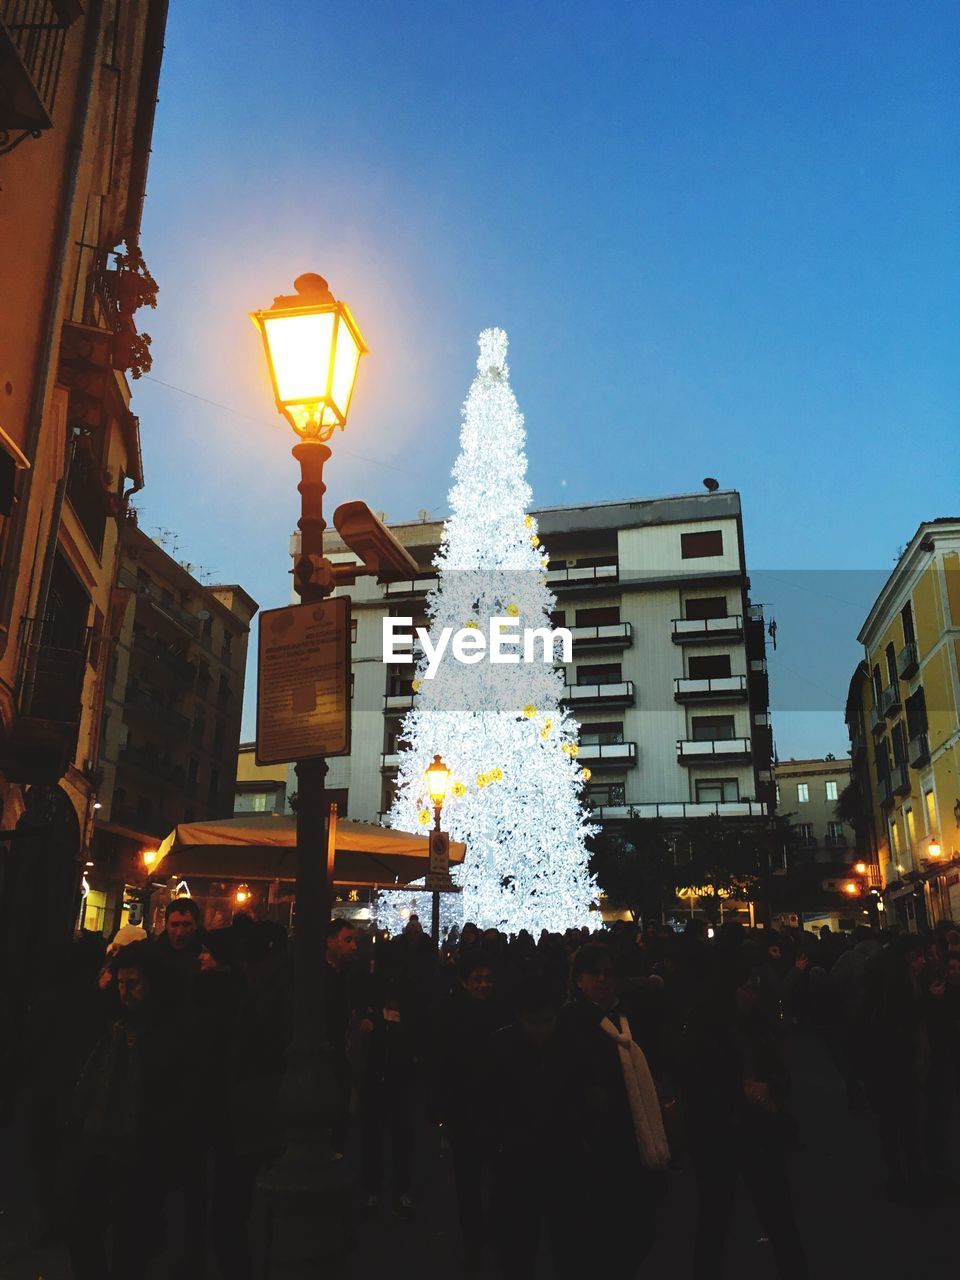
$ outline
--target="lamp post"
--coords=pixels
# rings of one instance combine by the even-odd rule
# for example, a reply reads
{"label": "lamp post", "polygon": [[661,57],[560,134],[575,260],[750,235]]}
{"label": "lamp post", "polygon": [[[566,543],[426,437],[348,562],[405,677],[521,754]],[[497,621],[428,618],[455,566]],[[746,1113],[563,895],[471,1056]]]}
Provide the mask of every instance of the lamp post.
{"label": "lamp post", "polygon": [[[426,771],[427,786],[434,810],[434,836],[442,836],[441,821],[442,809],[449,785],[450,771],[437,753]],[[432,894],[431,917],[431,931],[434,943],[439,949],[440,943],[440,889],[434,888]]]}
{"label": "lamp post", "polygon": [[[326,818],[324,792],[327,763],[322,757],[297,761],[296,925],[293,942],[294,976],[292,1035],[281,1094],[289,1122],[285,1157],[269,1171],[262,1184],[278,1210],[301,1228],[276,1241],[274,1251],[284,1254],[292,1275],[330,1252],[331,1236],[343,1222],[343,1209],[330,1202],[330,1166],[328,1101],[335,1089],[325,1051],[324,1020],[325,939],[333,901],[324,855]],[[276,297],[270,309],[251,313],[251,318],[261,334],[277,408],[300,437],[292,452],[301,468],[300,554],[294,569],[294,586],[303,604],[321,603],[335,588],[334,566],[324,557],[323,468],[332,453],[327,443],[338,428],[344,430],[360,358],[368,350],[348,306],[334,298],[322,276],[310,273],[296,278],[294,295]],[[318,1203],[323,1197],[332,1216],[326,1232],[319,1222]]]}

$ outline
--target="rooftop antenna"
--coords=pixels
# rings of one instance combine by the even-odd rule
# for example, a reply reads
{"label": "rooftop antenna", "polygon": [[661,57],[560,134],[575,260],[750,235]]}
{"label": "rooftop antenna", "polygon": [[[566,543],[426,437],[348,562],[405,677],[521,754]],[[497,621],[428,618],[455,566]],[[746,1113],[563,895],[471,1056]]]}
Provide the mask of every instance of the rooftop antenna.
{"label": "rooftop antenna", "polygon": [[426,523],[430,518],[430,512],[426,509],[421,509],[418,513],[418,518],[422,523]]}

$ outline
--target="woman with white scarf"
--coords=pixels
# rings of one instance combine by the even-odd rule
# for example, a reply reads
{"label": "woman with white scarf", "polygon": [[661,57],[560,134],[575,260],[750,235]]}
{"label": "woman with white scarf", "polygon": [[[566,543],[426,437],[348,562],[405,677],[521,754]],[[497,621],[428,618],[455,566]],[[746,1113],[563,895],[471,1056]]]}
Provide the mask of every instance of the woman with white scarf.
{"label": "woman with white scarf", "polygon": [[[664,1173],[670,1158],[658,1096],[647,1058],[635,1039],[640,1030],[637,1014],[619,1001],[612,956],[601,943],[589,943],[577,952],[572,966],[572,998],[562,1014],[562,1033],[574,1061],[583,1144],[588,1156],[581,1172],[585,1224],[603,1220],[625,1224],[614,1240],[605,1234],[601,1250],[606,1273],[624,1277],[633,1276],[655,1241],[657,1203],[664,1193]],[[596,1243],[587,1225],[583,1247],[585,1257],[595,1256]]]}

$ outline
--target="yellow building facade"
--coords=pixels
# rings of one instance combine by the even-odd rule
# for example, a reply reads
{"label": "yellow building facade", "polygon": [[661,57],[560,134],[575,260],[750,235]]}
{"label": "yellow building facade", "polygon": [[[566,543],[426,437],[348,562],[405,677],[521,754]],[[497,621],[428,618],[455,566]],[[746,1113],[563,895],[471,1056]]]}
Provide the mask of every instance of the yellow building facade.
{"label": "yellow building facade", "polygon": [[876,600],[858,637],[865,654],[864,665],[852,684],[847,713],[855,775],[859,778],[863,804],[875,844],[887,922],[897,921],[911,930],[931,926],[941,919],[960,919],[960,519],[943,519],[922,523]]}

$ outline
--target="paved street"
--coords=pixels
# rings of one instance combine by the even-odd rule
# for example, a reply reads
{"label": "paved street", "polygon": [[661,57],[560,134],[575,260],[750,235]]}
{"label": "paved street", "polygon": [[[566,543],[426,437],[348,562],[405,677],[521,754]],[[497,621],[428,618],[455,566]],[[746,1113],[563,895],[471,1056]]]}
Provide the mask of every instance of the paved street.
{"label": "paved street", "polygon": [[[839,1081],[819,1043],[804,1035],[791,1042],[791,1055],[795,1072],[795,1108],[801,1123],[803,1149],[793,1157],[793,1185],[815,1280],[843,1280],[864,1275],[881,1277],[944,1275],[957,1259],[954,1199],[925,1210],[900,1209],[884,1200],[879,1154],[870,1117],[848,1115]],[[418,1156],[419,1209],[415,1223],[400,1223],[387,1209],[361,1225],[360,1244],[343,1273],[360,1280],[383,1280],[384,1276],[450,1277],[459,1274],[459,1253],[450,1162],[433,1131],[424,1131]],[[22,1232],[30,1223],[21,1198],[22,1183],[10,1176],[9,1166],[4,1170],[3,1243],[0,1272],[4,1280],[68,1280],[70,1271],[61,1249],[24,1250]],[[694,1199],[691,1179],[682,1165],[671,1173],[671,1191],[662,1213],[659,1241],[642,1275],[684,1277],[690,1275]],[[763,1280],[774,1275],[767,1245],[762,1242],[749,1205],[741,1201],[728,1255],[728,1274],[742,1280]],[[618,1224],[598,1224],[598,1230],[616,1230]],[[357,1165],[357,1151],[350,1152],[351,1170]],[[542,1265],[537,1276],[547,1278],[550,1270]],[[162,1262],[150,1275],[163,1276]]]}

